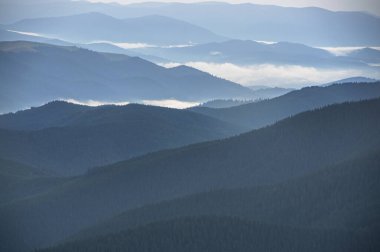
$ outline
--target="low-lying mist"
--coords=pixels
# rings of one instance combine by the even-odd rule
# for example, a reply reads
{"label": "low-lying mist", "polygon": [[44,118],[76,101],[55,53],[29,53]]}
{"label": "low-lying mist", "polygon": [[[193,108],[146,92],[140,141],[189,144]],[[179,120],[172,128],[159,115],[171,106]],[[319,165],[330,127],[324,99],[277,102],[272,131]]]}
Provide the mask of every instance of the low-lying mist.
{"label": "low-lying mist", "polygon": [[[380,78],[380,71],[371,71],[359,69],[323,69],[312,67],[308,67],[296,65],[284,65],[262,64],[258,65],[242,66],[230,63],[189,62],[188,62],[183,65],[185,65],[207,72],[211,74],[246,86],[261,85],[297,88],[310,85],[316,85],[328,83],[337,80],[357,76],[365,76],[376,79]],[[162,66],[169,68],[181,65],[177,63],[163,63]]]}

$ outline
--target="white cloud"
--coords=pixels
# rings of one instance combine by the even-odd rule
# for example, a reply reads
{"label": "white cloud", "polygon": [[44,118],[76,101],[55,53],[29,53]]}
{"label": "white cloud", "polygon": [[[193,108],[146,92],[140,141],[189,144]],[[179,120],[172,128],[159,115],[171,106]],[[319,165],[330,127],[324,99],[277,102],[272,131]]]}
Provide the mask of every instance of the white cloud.
{"label": "white cloud", "polygon": [[[144,100],[132,103],[136,103],[155,106],[180,109],[185,109],[191,107],[196,106],[200,104],[199,102],[195,102],[181,101],[173,99],[168,99],[164,100]],[[109,102],[93,100],[87,100],[83,101],[74,99],[60,99],[71,103],[76,104],[94,107],[105,105],[114,105],[123,106],[129,104],[133,102]]]}
{"label": "white cloud", "polygon": [[209,54],[213,56],[217,56],[223,54],[221,52],[217,51],[211,51]]}
{"label": "white cloud", "polygon": [[120,43],[104,40],[95,40],[97,41],[92,41],[86,44],[103,43],[105,43],[113,45],[126,49],[139,49],[143,48],[156,47],[155,45],[152,45],[144,43],[130,43],[124,42]]}
{"label": "white cloud", "polygon": [[[333,54],[337,56],[345,56],[354,51],[357,50],[365,48],[366,47],[320,47],[318,48],[326,50]],[[380,47],[368,47],[370,48],[378,50],[380,50]]]}
{"label": "white cloud", "polygon": [[105,43],[120,47],[120,48],[129,49],[135,49],[154,48],[181,48],[194,46],[194,44],[186,44],[170,45],[166,45],[162,46],[144,43],[138,43],[120,42],[116,42],[105,40],[96,40],[88,43],[87,44],[101,43]]}
{"label": "white cloud", "polygon": [[256,42],[269,45],[278,43],[279,42],[271,41],[267,41],[259,40],[255,40],[255,42]]}
{"label": "white cloud", "polygon": [[44,35],[36,33],[31,32],[27,32],[12,30],[7,30],[7,31],[23,35],[26,35],[36,37],[45,37]]}
{"label": "white cloud", "polygon": [[[244,85],[266,85],[270,86],[299,87],[326,83],[340,79],[356,76],[365,76],[378,79],[380,75],[379,71],[371,73],[356,69],[319,69],[312,67],[308,67],[293,65],[280,65],[282,66],[267,64],[245,66],[241,66],[229,63],[217,64],[218,63],[196,62],[189,62],[184,64],[209,73],[213,75]],[[177,63],[160,64],[168,68],[180,65]]]}
{"label": "white cloud", "polygon": [[195,45],[194,43],[190,43],[189,44],[185,44],[171,45],[161,46],[157,46],[155,47],[166,48],[180,48],[191,47]]}
{"label": "white cloud", "polygon": [[60,99],[60,100],[66,101],[70,103],[81,105],[89,106],[93,107],[105,105],[117,105],[122,106],[127,105],[131,102],[109,102],[93,100],[88,100],[82,101],[74,99]]}
{"label": "white cloud", "polygon": [[173,99],[168,99],[166,100],[143,100],[142,102],[143,104],[156,106],[172,108],[183,109],[199,105],[200,104],[199,102],[195,102],[181,101]]}

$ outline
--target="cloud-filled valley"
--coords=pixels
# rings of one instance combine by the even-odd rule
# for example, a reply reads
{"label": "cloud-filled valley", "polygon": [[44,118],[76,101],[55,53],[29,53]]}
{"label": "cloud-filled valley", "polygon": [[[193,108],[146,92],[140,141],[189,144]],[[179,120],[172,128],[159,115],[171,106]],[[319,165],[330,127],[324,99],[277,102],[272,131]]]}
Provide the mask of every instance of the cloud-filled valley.
{"label": "cloud-filled valley", "polygon": [[[286,87],[299,88],[304,86],[319,85],[355,76],[367,76],[376,79],[380,79],[380,72],[377,70],[371,71],[356,69],[320,69],[312,67],[299,66],[295,65],[273,65],[269,64],[245,66],[241,66],[230,63],[224,63],[194,62],[186,62],[185,65],[210,73],[214,75],[246,86],[259,85]],[[163,66],[168,67],[174,67],[180,65],[179,63],[164,63]]]}
{"label": "cloud-filled valley", "polygon": [[[376,79],[380,77],[378,66],[380,59],[378,46],[367,47],[361,45],[349,46],[331,46],[315,47],[291,42],[272,42],[232,39],[218,35],[213,29],[206,30],[199,25],[194,25],[188,21],[184,22],[176,17],[169,18],[151,13],[142,7],[141,12],[143,16],[123,18],[93,12],[57,17],[26,19],[4,26],[8,30],[20,35],[19,39],[29,39],[37,42],[44,41],[60,44],[75,45],[81,47],[104,52],[121,53],[128,55],[141,57],[167,67],[183,64],[211,74],[246,86],[259,85],[293,87],[322,84],[336,80],[356,76],[365,76]],[[372,58],[368,58],[365,54],[353,57],[352,53],[373,48]],[[4,33],[2,40],[15,38],[14,34],[9,35]],[[163,26],[168,34],[160,32]]]}

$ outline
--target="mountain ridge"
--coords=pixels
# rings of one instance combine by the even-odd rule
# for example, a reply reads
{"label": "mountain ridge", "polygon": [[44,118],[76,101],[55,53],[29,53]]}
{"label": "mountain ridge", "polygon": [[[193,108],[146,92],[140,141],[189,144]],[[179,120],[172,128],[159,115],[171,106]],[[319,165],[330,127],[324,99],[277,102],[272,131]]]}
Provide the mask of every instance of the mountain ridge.
{"label": "mountain ridge", "polygon": [[358,101],[368,99],[376,98],[380,96],[380,82],[372,83],[353,83],[335,84],[324,87],[312,86],[292,91],[284,95],[271,99],[229,108],[214,109],[198,107],[189,108],[190,110],[229,122],[233,122],[249,129],[257,129],[274,123],[289,116],[309,110],[337,103],[349,101]]}
{"label": "mountain ridge", "polygon": [[3,79],[0,96],[1,100],[1,112],[7,112],[48,102],[52,100],[61,99],[90,100],[121,102],[129,101],[175,99],[185,101],[192,101],[222,98],[248,97],[252,94],[249,89],[240,85],[191,68],[182,68],[181,73],[175,69],[168,69],[137,57],[131,57],[119,54],[100,53],[76,47],[69,47],[30,42],[0,42],[0,75]]}
{"label": "mountain ridge", "polygon": [[[149,15],[142,17],[120,19],[98,12],[91,12],[67,16],[25,19],[10,25],[6,26],[10,29],[25,32],[39,33],[74,42],[80,42],[85,43],[95,41],[109,41],[121,43],[143,43],[152,45],[172,45],[192,43],[199,43],[217,40],[223,40],[223,38],[201,27],[176,19],[159,15]],[[152,33],[160,31],[161,36],[153,36]],[[97,28],[96,31],[92,30],[94,24]]]}
{"label": "mountain ridge", "polygon": [[[76,177],[55,189],[31,198],[17,201],[0,208],[1,220],[7,228],[7,232],[0,232],[5,240],[18,237],[32,249],[38,246],[48,246],[100,221],[105,220],[119,213],[148,204],[152,204],[214,189],[230,189],[242,187],[275,184],[290,179],[306,175],[360,154],[380,149],[379,114],[380,99],[359,102],[354,102],[335,105],[309,112],[305,112],[281,121],[274,125],[227,139],[193,145],[172,150],[165,150],[93,170],[82,176]],[[16,218],[21,225],[15,226],[13,222]],[[28,232],[29,227],[33,227],[33,233]],[[71,206],[76,206],[74,210]]]}
{"label": "mountain ridge", "polygon": [[105,165],[157,150],[177,147],[197,142],[227,137],[241,132],[243,130],[238,126],[189,111],[134,104],[122,106],[110,105],[91,107],[62,102],[52,102],[46,105],[16,113],[0,116],[0,142],[1,157],[19,161],[38,167],[51,170],[60,175],[76,175],[84,172],[91,167]]}

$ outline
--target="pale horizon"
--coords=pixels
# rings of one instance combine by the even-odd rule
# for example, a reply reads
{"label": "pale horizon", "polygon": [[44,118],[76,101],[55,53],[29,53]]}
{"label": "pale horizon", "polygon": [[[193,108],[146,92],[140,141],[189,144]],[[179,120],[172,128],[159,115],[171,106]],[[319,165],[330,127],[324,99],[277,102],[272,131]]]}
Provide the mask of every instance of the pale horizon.
{"label": "pale horizon", "polygon": [[326,9],[334,11],[359,11],[368,12],[373,14],[380,15],[380,1],[374,0],[365,0],[361,1],[349,0],[338,0],[334,1],[326,0],[285,0],[281,1],[275,0],[231,0],[215,1],[193,0],[156,0],[152,1],[140,0],[86,0],[92,2],[116,3],[123,4],[146,3],[162,2],[163,3],[190,3],[213,2],[223,2],[233,4],[238,4],[247,3],[267,5],[274,5],[286,7],[297,7],[301,8],[306,7],[317,7]]}

